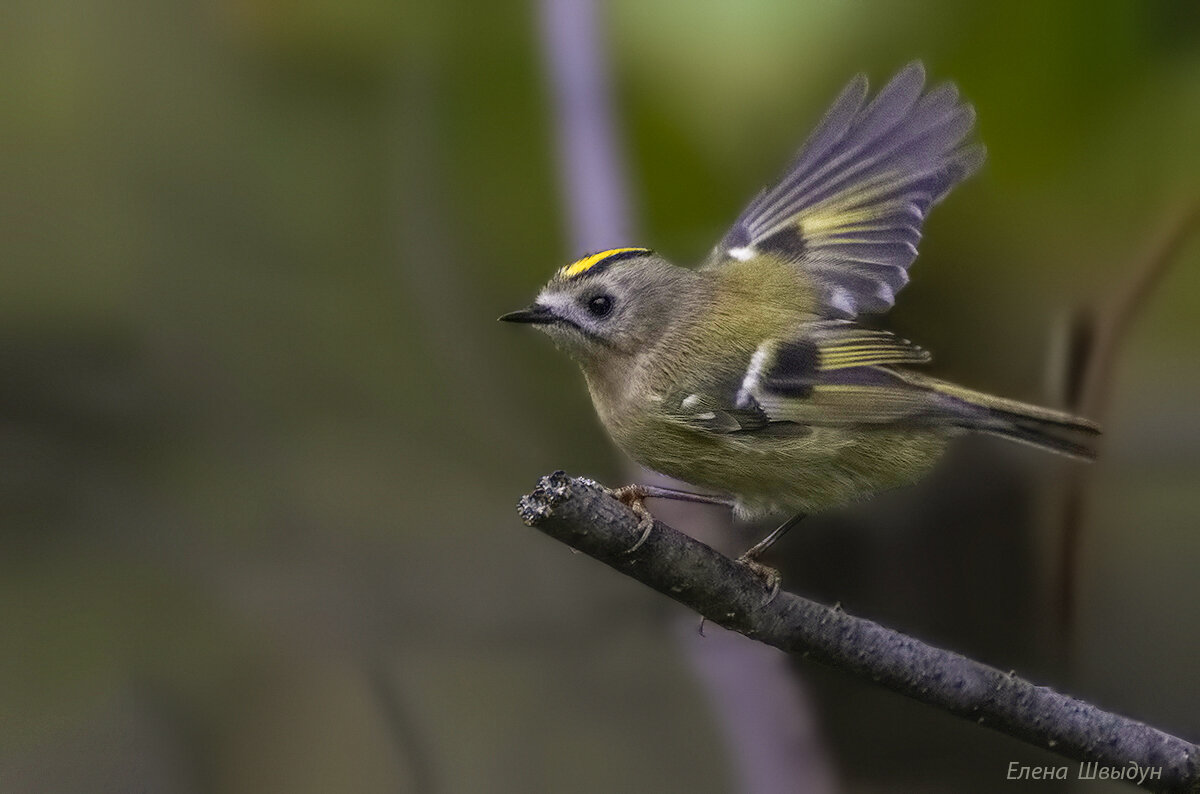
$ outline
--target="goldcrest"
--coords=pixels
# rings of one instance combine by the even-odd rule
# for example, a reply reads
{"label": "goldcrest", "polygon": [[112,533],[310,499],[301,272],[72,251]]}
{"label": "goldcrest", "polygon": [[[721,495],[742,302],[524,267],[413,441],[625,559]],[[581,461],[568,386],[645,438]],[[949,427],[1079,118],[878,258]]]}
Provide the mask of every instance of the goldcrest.
{"label": "goldcrest", "polygon": [[752,519],[775,513],[804,514],[839,506],[918,479],[941,455],[949,438],[965,432],[985,432],[1084,460],[1094,457],[1086,439],[1099,431],[1093,423],[1076,416],[975,391],[920,373],[930,354],[903,338],[858,324],[859,315],[886,313],[907,281],[928,210],[983,164],[985,151],[970,139],[975,113],[948,82],[924,92],[924,68],[913,62],[867,103],[867,79],[860,75],[844,89],[779,180],[752,200],[704,263],[695,269],[679,267],[644,247],[620,247],[591,254],[558,270],[529,307],[499,319],[534,325],[577,361],[584,374],[598,416],[615,443],[632,458],[651,469],[727,497],[738,517]]}

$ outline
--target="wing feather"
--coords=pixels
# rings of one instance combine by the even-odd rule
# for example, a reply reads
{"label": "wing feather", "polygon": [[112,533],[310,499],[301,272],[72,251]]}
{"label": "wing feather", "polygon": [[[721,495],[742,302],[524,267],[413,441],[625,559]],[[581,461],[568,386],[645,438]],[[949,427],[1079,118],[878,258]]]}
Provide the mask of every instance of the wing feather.
{"label": "wing feather", "polygon": [[916,257],[922,225],[929,209],[946,195],[952,187],[982,166],[984,149],[967,141],[975,122],[974,108],[960,100],[957,88],[945,83],[923,94],[925,71],[918,61],[903,69],[866,105],[867,82],[860,74],[843,90],[776,185],[757,195],[714,251],[707,266],[718,266],[731,260],[746,261],[765,255],[804,270],[817,285],[823,315],[833,318],[851,319],[858,314],[886,312],[908,280],[907,270]]}
{"label": "wing feather", "polygon": [[796,340],[766,340],[756,351],[734,402],[738,408],[760,410],[772,422],[788,422],[817,426],[892,423],[916,417],[930,409],[929,391],[914,387],[889,367],[927,363],[931,358],[925,350],[886,331],[866,329],[848,322],[838,321],[811,324]]}
{"label": "wing feather", "polygon": [[886,331],[867,329],[845,321],[826,321],[807,324],[795,338],[765,340],[753,356],[739,385],[724,383],[702,393],[693,393],[664,400],[665,416],[694,430],[715,434],[770,434],[778,437],[804,435],[810,427],[897,423],[929,414],[933,392],[909,381],[895,366],[925,364],[931,356],[921,348]]}

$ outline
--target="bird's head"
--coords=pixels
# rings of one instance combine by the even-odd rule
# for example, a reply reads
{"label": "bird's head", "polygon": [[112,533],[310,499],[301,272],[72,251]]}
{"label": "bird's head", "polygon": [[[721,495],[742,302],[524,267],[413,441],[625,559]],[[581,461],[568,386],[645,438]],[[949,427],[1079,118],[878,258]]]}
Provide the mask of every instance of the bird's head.
{"label": "bird's head", "polygon": [[590,365],[620,361],[648,347],[658,338],[686,300],[682,290],[692,271],[677,267],[645,248],[616,248],[589,255],[558,270],[529,307],[503,315],[501,321],[531,324],[548,334],[554,342],[587,369]]}

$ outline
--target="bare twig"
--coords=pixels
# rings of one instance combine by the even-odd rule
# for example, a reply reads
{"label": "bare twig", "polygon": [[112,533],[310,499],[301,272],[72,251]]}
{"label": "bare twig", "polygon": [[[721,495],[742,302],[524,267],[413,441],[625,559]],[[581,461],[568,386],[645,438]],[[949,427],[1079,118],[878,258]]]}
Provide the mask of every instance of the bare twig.
{"label": "bare twig", "polygon": [[884,687],[1072,759],[1097,762],[1105,767],[1142,770],[1146,775],[1122,777],[1150,790],[1200,792],[1200,747],[1136,721],[1118,715],[945,650],[939,649],[871,622],[783,591],[767,602],[768,588],[755,573],[703,544],[659,522],[634,552],[643,534],[637,516],[595,482],[558,473],[542,478],[536,490],[522,499],[518,510],[526,523],[691,608],[713,622],[757,640],[876,681]]}

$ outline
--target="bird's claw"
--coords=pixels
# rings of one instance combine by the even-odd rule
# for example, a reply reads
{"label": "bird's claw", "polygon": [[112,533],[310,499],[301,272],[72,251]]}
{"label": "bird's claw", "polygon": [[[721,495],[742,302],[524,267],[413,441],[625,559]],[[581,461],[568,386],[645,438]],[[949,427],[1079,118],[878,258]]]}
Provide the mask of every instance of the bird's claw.
{"label": "bird's claw", "polygon": [[781,576],[779,571],[758,561],[755,557],[749,554],[744,554],[735,561],[745,566],[753,573],[764,582],[769,592],[762,602],[761,607],[769,604],[778,594],[781,588]]}
{"label": "bird's claw", "polygon": [[653,529],[655,518],[645,506],[644,501],[649,494],[645,488],[638,484],[632,484],[615,489],[610,489],[609,493],[629,508],[638,518],[638,525],[642,532],[641,536],[633,546],[623,552],[625,554],[631,554],[638,550],[648,539]]}

